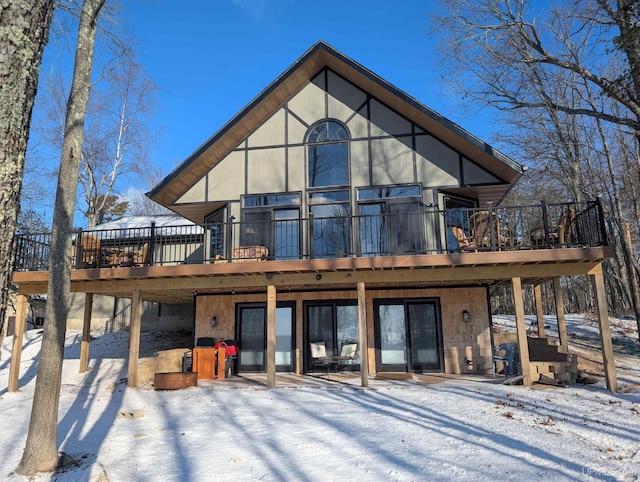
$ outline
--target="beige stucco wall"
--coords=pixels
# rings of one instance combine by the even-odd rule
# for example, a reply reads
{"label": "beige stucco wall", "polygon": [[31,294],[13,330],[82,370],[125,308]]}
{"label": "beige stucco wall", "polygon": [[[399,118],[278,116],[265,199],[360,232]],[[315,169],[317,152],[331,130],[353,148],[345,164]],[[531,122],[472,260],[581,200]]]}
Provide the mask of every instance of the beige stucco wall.
{"label": "beige stucco wall", "polygon": [[[239,198],[245,194],[291,192],[304,192],[307,186],[307,155],[304,143],[309,127],[326,118],[344,121],[350,133],[351,186],[357,187],[421,182],[425,188],[459,187],[463,173],[465,184],[496,182],[496,178],[480,168],[445,144],[416,126],[374,98],[367,103],[367,94],[332,72],[326,71],[328,81],[325,92],[325,71],[321,73],[280,108],[261,126],[254,131],[179,200],[180,203],[228,201]],[[306,216],[306,200],[303,195],[303,216]]]}
{"label": "beige stucco wall", "polygon": [[[459,288],[408,290],[367,290],[367,317],[370,371],[375,374],[374,299],[425,298],[439,298],[441,310],[444,353],[444,373],[488,373],[491,369],[491,338],[486,289],[481,287]],[[228,295],[216,296],[202,295],[196,297],[195,337],[212,337],[218,339],[235,339],[235,312],[237,303],[266,302],[266,294],[253,294],[251,295]],[[313,300],[339,300],[344,299],[357,300],[356,290],[307,293],[277,292],[277,301],[296,301],[296,356],[298,371],[302,365],[303,302]],[[462,310],[467,310],[471,315],[471,321],[465,323],[462,319]],[[209,323],[212,316],[217,317],[217,326],[213,329]]]}

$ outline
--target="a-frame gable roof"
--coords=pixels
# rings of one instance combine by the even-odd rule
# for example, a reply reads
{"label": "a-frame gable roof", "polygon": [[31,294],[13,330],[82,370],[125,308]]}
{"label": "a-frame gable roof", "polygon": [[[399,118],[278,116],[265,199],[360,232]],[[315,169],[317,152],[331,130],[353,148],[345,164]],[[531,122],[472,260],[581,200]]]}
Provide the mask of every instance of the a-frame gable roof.
{"label": "a-frame gable roof", "polygon": [[[313,46],[243,109],[175,169],[159,184],[147,194],[150,198],[189,218],[202,218],[188,212],[190,207],[174,205],[176,201],[245,138],[265,121],[324,68],[329,68],[372,96],[394,109],[496,176],[504,180],[505,184],[482,188],[484,200],[499,201],[524,170],[522,166],[501,153],[449,120],[432,110],[353,60],[321,41]],[[480,197],[475,189],[470,187],[467,192],[460,192],[475,197]]]}

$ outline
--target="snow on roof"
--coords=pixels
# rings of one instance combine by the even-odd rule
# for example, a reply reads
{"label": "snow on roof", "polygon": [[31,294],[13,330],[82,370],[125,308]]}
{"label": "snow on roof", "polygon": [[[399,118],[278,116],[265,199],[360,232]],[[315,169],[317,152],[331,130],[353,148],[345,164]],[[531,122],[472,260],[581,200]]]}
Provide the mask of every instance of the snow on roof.
{"label": "snow on roof", "polygon": [[181,235],[186,236],[204,233],[204,228],[181,216],[177,215],[149,215],[145,216],[125,216],[116,220],[106,222],[84,232],[90,232],[101,231],[100,238],[117,238],[146,236],[150,235],[152,223],[155,223],[155,230],[158,235],[171,236]]}

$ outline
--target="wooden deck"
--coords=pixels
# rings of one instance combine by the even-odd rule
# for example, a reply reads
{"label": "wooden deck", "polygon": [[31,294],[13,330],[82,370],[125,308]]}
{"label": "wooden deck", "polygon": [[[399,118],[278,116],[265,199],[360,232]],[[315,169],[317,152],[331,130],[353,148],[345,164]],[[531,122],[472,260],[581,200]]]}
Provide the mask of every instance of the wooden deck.
{"label": "wooden deck", "polygon": [[[172,303],[191,302],[194,293],[255,292],[265,290],[267,285],[289,289],[355,288],[356,282],[364,282],[371,287],[387,285],[421,287],[473,284],[490,285],[517,277],[524,283],[536,283],[558,276],[601,274],[601,262],[612,256],[612,247],[603,247],[497,251],[407,256],[362,257],[304,260],[157,266],[74,269],[71,274],[71,291],[123,297],[130,297],[133,291],[141,292],[145,300]],[[19,286],[20,294],[38,294],[47,292],[48,271],[23,271],[13,273],[12,282]]]}

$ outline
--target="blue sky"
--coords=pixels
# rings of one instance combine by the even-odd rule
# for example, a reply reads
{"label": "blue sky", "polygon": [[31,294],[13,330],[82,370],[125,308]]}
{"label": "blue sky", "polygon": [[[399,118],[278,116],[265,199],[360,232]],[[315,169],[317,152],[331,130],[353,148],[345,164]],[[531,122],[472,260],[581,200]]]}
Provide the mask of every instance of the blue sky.
{"label": "blue sky", "polygon": [[139,43],[142,65],[161,89],[154,123],[163,130],[150,156],[165,176],[194,151],[317,41],[323,40],[407,93],[484,140],[489,142],[490,126],[468,117],[454,99],[443,96],[435,54],[435,40],[428,35],[428,11],[433,5],[432,1],[326,0],[319,2],[300,0],[166,0],[153,2],[133,2],[128,5],[130,26]]}

